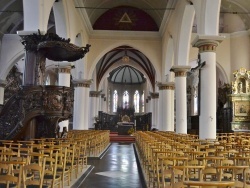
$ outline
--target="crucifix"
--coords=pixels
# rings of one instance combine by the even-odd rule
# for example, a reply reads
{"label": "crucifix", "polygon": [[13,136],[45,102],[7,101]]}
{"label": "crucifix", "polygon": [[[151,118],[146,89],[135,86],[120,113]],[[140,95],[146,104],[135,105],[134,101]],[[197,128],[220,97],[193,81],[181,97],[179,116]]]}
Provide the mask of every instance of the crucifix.
{"label": "crucifix", "polygon": [[205,61],[201,62],[201,58],[199,53],[198,56],[197,63],[198,65],[190,70],[187,75],[187,78],[189,81],[187,85],[187,94],[189,94],[189,99],[190,111],[190,115],[193,116],[199,115],[200,107],[200,96],[199,98],[200,90],[200,76],[202,67],[204,67],[206,63]]}
{"label": "crucifix", "polygon": [[199,71],[204,65],[205,67],[206,61],[203,61],[201,64],[201,60],[200,53],[198,55],[197,64],[199,64],[195,67],[190,69],[192,70],[190,71],[194,71],[198,69]]}

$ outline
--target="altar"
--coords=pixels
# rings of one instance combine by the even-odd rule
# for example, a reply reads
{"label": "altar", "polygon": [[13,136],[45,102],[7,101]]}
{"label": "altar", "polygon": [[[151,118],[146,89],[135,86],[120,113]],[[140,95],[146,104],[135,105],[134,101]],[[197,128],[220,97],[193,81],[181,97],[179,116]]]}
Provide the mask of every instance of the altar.
{"label": "altar", "polygon": [[232,94],[228,95],[232,103],[232,115],[231,130],[235,132],[249,132],[250,130],[250,71],[249,71],[244,68],[240,68],[240,69],[236,71],[232,74],[234,74],[235,81],[232,82]]}
{"label": "altar", "polygon": [[118,127],[118,135],[129,135],[128,132],[129,129],[132,128],[134,129],[134,123],[132,122],[119,122],[117,123]]}

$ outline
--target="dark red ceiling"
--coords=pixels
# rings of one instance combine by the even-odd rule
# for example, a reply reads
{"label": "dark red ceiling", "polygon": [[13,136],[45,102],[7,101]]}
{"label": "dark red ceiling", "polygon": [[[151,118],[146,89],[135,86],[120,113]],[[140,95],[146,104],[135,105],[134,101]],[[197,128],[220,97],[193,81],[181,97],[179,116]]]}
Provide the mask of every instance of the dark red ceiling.
{"label": "dark red ceiling", "polygon": [[98,30],[119,30],[138,31],[158,31],[159,29],[155,21],[147,13],[140,9],[128,6],[120,6],[111,9],[107,11],[99,17],[96,21],[93,26],[93,29]]}

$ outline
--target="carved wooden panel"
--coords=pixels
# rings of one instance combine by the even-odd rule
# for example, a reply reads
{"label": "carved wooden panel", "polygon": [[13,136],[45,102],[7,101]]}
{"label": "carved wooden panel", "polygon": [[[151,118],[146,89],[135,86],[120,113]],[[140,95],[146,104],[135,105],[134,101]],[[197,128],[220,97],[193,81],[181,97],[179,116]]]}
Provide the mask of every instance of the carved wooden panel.
{"label": "carved wooden panel", "polygon": [[47,136],[53,136],[54,129],[56,124],[59,120],[63,120],[68,119],[72,117],[73,101],[73,91],[70,87],[54,86],[23,86],[20,91],[16,94],[7,102],[2,111],[0,115],[0,129],[2,130],[0,134],[0,139],[11,139],[18,135],[22,130],[29,120],[37,116],[42,116],[43,120],[46,120],[46,123],[43,128],[39,127],[39,128],[47,130],[40,130],[45,132]]}
{"label": "carved wooden panel", "polygon": [[18,70],[16,66],[13,66],[13,67],[10,71],[7,77],[6,78],[6,85],[4,91],[4,104],[6,104],[9,99],[20,90],[20,86],[22,83],[22,73],[18,72]]}

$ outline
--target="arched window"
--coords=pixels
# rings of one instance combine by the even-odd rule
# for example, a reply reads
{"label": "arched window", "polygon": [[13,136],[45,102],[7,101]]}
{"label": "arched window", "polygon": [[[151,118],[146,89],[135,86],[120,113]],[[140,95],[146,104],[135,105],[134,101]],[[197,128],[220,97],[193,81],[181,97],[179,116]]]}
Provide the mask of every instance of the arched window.
{"label": "arched window", "polygon": [[111,112],[111,90],[109,88],[108,93],[108,112]]}
{"label": "arched window", "polygon": [[50,85],[50,77],[49,74],[46,78],[45,85]]}
{"label": "arched window", "polygon": [[142,112],[145,112],[144,99],[144,90],[143,93],[141,97],[141,107],[142,109],[141,108]]}
{"label": "arched window", "polygon": [[113,112],[117,112],[118,96],[117,90],[115,90],[113,94]]}
{"label": "arched window", "polygon": [[129,106],[129,95],[128,91],[125,91],[123,94],[123,108],[128,108]]}
{"label": "arched window", "polygon": [[134,96],[134,103],[135,113],[139,113],[139,104],[140,98],[138,90],[136,90]]}

